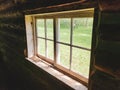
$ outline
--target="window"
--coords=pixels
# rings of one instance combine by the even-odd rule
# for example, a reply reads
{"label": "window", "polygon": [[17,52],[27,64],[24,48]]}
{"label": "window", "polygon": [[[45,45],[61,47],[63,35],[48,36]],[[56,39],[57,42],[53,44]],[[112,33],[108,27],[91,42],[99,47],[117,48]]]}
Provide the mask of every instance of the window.
{"label": "window", "polygon": [[81,10],[78,10],[61,12],[49,13],[35,15],[31,15],[32,18],[31,21],[33,25],[32,26],[32,32],[33,38],[34,56],[36,56],[50,63],[56,68],[76,78],[81,79],[81,77],[85,79],[86,83],[89,75],[90,58],[91,52],[92,33],[93,21],[93,15],[94,9],[85,9]]}

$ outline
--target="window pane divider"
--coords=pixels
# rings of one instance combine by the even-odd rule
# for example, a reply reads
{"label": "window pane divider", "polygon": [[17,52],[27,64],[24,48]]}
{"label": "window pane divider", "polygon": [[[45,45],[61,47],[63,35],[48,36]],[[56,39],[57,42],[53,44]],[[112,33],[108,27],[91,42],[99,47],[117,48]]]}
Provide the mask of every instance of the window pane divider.
{"label": "window pane divider", "polygon": [[56,63],[57,56],[56,53],[56,20],[57,19],[53,18],[53,31],[54,43],[54,66]]}
{"label": "window pane divider", "polygon": [[54,34],[55,38],[54,41],[55,39],[54,45],[55,43],[54,47],[55,45],[54,50],[55,48],[54,52],[55,50],[55,64],[58,63],[56,64],[60,63],[60,52],[59,54],[60,50],[59,52],[60,49],[59,44],[56,42],[60,39],[59,38],[60,27],[58,18],[55,18],[54,21],[54,30],[55,28]]}
{"label": "window pane divider", "polygon": [[71,46],[74,47],[82,49],[87,51],[91,51],[91,49],[79,46],[73,45]]}
{"label": "window pane divider", "polygon": [[47,47],[47,39],[46,41],[47,35],[47,30],[46,19],[44,19],[44,23],[45,35],[45,56],[47,57],[48,56],[47,53],[48,53],[47,50],[48,50]]}
{"label": "window pane divider", "polygon": [[69,46],[79,48],[84,50],[91,51],[91,49],[80,46],[70,44],[62,42],[58,42],[57,40],[57,43]]}
{"label": "window pane divider", "polygon": [[42,37],[36,37],[38,38],[47,40],[51,41],[55,41],[54,40]]}
{"label": "window pane divider", "polygon": [[73,32],[73,19],[71,17],[71,21],[70,26],[71,26],[70,31],[70,69],[71,71],[72,59],[72,44]]}

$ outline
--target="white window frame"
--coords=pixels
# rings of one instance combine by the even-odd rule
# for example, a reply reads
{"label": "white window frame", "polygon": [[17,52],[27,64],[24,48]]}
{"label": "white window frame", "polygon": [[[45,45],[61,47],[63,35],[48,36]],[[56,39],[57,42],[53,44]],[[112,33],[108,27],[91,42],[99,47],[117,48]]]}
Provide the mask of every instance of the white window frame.
{"label": "white window frame", "polygon": [[[47,18],[45,19],[49,18],[53,18],[54,22],[54,34],[57,34],[56,30],[57,28],[57,18],[71,18],[71,23],[72,25],[72,17],[93,17],[94,12],[94,8],[88,8],[90,9],[75,10],[71,11],[57,12],[51,13],[47,13],[32,15],[27,15],[25,16],[26,22],[26,28],[27,32],[26,30],[27,42],[27,46],[28,58],[35,57],[36,57],[36,56],[40,58],[44,61],[46,61],[53,65],[54,67],[55,68],[61,71],[71,77],[81,82],[85,85],[87,86],[88,82],[88,78],[83,77],[83,76],[76,73],[56,63],[58,62],[60,62],[56,60],[57,56],[57,54],[58,53],[54,52],[54,59],[55,59],[54,61],[47,59],[46,58],[42,56],[37,54],[37,47],[36,32],[36,19],[39,18],[43,18],[41,19]],[[72,51],[71,47],[73,46],[79,48],[85,49],[90,51],[91,50],[83,47],[81,47],[75,46],[71,44],[72,42],[72,38],[70,38],[70,44],[69,43],[68,45],[70,45],[70,51],[71,49]],[[54,45],[54,49],[56,49],[57,44],[56,46],[56,44],[57,40],[56,42],[56,37],[53,38],[55,38],[54,40],[55,44]],[[66,45],[68,44],[65,44],[67,43],[58,42],[59,43]],[[72,31],[73,26],[71,25],[71,33]],[[71,35],[72,37],[72,32]],[[71,57],[71,52],[70,55]],[[70,62],[71,64],[71,59]],[[57,50],[53,50],[55,51]]]}

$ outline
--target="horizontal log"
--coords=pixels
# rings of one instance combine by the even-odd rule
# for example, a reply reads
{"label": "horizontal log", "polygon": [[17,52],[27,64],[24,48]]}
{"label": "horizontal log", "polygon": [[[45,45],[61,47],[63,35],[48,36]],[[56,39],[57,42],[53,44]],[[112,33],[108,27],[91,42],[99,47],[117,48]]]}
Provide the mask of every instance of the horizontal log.
{"label": "horizontal log", "polygon": [[101,15],[101,21],[100,19],[101,24],[120,24],[120,17],[119,19],[120,15],[120,12],[116,12],[112,13],[114,12],[109,13],[105,12],[102,12]]}

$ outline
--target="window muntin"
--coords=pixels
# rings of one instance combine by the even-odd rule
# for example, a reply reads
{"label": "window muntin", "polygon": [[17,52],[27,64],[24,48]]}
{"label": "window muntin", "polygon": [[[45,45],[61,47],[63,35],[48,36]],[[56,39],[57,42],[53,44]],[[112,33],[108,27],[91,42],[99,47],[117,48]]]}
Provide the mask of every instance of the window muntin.
{"label": "window muntin", "polygon": [[89,70],[91,47],[92,30],[93,20],[93,16],[91,16],[91,14],[87,16],[86,13],[82,15],[77,15],[77,17],[71,14],[73,13],[71,11],[70,16],[69,16],[65,14],[64,13],[60,14],[60,18],[58,13],[55,17],[51,15],[50,16],[46,14],[47,15],[42,15],[35,17],[36,22],[36,26],[37,38],[36,36],[37,42],[37,54],[44,57],[44,59],[48,59],[50,60],[57,65],[57,64],[60,65],[69,70],[77,73],[83,76],[88,78]]}

